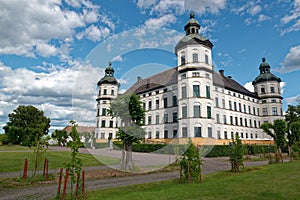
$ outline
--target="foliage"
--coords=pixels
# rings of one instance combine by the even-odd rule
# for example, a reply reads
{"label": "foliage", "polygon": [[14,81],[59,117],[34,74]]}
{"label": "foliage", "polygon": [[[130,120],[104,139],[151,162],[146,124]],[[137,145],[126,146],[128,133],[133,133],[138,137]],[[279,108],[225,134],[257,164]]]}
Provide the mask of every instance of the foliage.
{"label": "foliage", "polygon": [[71,187],[70,191],[71,195],[71,198],[73,198],[73,187],[77,180],[77,177],[79,177],[82,170],[82,161],[79,157],[79,149],[82,145],[79,135],[77,131],[77,126],[75,122],[74,121],[70,121],[70,122],[72,125],[72,129],[70,133],[70,135],[72,139],[73,140],[68,143],[68,147],[72,148],[71,149],[71,159],[66,163],[65,164],[66,169],[68,170],[69,176],[71,179]]}
{"label": "foliage", "polygon": [[243,159],[244,153],[244,148],[242,143],[237,133],[236,132],[235,138],[232,138],[232,145],[230,151],[230,156],[229,154],[230,159],[229,160],[231,164],[231,172],[242,172],[240,171],[244,169]]}
{"label": "foliage", "polygon": [[36,173],[38,169],[38,166],[44,161],[46,152],[47,152],[48,146],[48,142],[50,138],[51,137],[47,136],[40,139],[40,140],[36,142],[36,144],[33,148],[34,152],[33,150],[34,159],[32,160],[33,162],[33,167],[34,165],[33,172],[33,176],[36,176]]}
{"label": "foliage", "polygon": [[117,139],[122,140],[122,146],[121,169],[126,169],[131,170],[133,169],[132,152],[132,144],[135,142],[139,142],[145,135],[145,130],[140,127],[143,123],[145,115],[145,111],[141,105],[141,102],[139,96],[132,94],[126,94],[111,102],[109,113],[113,117],[117,117],[121,119],[125,126],[124,127],[120,127],[116,135]]}
{"label": "foliage", "polygon": [[202,161],[200,155],[199,149],[190,141],[189,144],[189,146],[186,151],[181,157],[180,162],[179,160],[180,168],[180,174],[183,179],[184,182],[197,182],[201,181],[201,174],[202,168],[201,170]]}
{"label": "foliage", "polygon": [[9,139],[7,134],[0,134],[0,143],[4,144],[8,144],[9,143]]}
{"label": "foliage", "polygon": [[28,106],[20,105],[10,114],[8,115],[9,119],[6,126],[3,127],[10,143],[14,143],[18,144],[22,143],[22,145],[29,146],[35,146],[40,139],[43,135],[47,135],[50,127],[50,119],[44,116],[44,112],[38,109],[33,106],[29,105]]}
{"label": "foliage", "polygon": [[67,143],[68,135],[66,131],[62,130],[58,130],[56,129],[52,134],[51,136],[52,138],[57,140],[58,144],[58,146],[65,146]]}

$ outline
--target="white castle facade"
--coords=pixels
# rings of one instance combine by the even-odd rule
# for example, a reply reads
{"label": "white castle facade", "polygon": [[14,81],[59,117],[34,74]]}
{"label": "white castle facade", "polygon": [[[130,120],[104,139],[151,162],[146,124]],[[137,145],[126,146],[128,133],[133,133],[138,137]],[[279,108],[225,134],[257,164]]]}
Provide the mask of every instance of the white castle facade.
{"label": "white castle facade", "polygon": [[[154,139],[179,138],[202,138],[231,139],[237,132],[242,140],[271,140],[271,138],[260,129],[260,125],[265,122],[272,122],[276,119],[283,119],[282,102],[282,98],[280,90],[280,79],[271,73],[270,66],[263,57],[259,67],[260,73],[252,83],[256,92],[251,92],[234,80],[229,76],[225,76],[224,71],[215,72],[212,63],[212,52],[213,44],[207,39],[199,34],[200,25],[191,12],[190,19],[184,27],[186,34],[175,47],[175,52],[178,58],[178,66],[144,79],[138,77],[137,82],[129,88],[127,92],[134,93],[140,96],[141,100],[146,111],[144,128],[147,134],[145,138]],[[119,83],[114,77],[114,70],[110,62],[105,71],[105,75],[98,83],[97,111],[96,120],[96,138],[99,139],[115,138],[118,124],[117,119],[113,119],[107,113],[111,101],[118,97]]]}

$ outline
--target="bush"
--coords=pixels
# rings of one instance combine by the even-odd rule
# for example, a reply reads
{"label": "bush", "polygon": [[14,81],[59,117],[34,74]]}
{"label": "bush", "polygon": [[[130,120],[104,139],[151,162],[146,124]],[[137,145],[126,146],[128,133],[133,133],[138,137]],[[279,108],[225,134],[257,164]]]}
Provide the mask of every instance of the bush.
{"label": "bush", "polygon": [[9,139],[7,135],[5,134],[0,134],[0,143],[4,144],[8,144],[9,143]]}

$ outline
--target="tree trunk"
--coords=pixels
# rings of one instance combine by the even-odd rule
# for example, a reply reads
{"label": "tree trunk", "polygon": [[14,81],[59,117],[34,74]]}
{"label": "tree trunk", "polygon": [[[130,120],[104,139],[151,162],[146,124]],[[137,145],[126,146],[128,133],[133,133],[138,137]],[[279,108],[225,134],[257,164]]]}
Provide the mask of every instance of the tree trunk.
{"label": "tree trunk", "polygon": [[291,145],[288,145],[288,152],[291,160],[293,160],[293,156],[292,147]]}
{"label": "tree trunk", "polygon": [[282,150],[280,146],[278,148],[279,154],[281,161],[282,163],[283,161]]}
{"label": "tree trunk", "polygon": [[133,166],[132,153],[132,144],[131,142],[127,144],[127,154],[126,158],[127,157],[126,161],[127,163],[126,162],[127,168],[125,169],[129,170],[133,170]]}
{"label": "tree trunk", "polygon": [[126,144],[127,143],[123,142],[123,145],[121,159],[121,170],[124,170],[125,168],[125,158]]}

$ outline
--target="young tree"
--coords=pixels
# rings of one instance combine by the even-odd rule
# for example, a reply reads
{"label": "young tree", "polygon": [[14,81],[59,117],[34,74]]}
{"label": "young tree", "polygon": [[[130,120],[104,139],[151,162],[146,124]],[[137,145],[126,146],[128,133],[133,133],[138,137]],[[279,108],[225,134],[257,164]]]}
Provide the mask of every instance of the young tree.
{"label": "young tree", "polygon": [[276,120],[274,120],[273,124],[269,123],[263,123],[261,127],[265,133],[271,136],[274,140],[277,147],[278,152],[280,156],[282,162],[283,162],[282,153],[282,149],[284,146],[286,141],[285,139],[285,135],[287,131],[286,121],[279,119]]}
{"label": "young tree", "polygon": [[108,112],[114,117],[119,117],[124,125],[124,126],[119,128],[117,135],[117,139],[121,140],[123,144],[121,162],[121,169],[131,170],[133,169],[132,154],[132,143],[140,141],[145,135],[145,131],[140,127],[143,123],[145,110],[142,108],[140,99],[137,95],[133,94],[126,94],[115,100],[111,104],[111,108]]}
{"label": "young tree", "polygon": [[65,146],[67,142],[68,135],[66,131],[62,130],[58,130],[56,129],[52,134],[51,136],[52,138],[57,140],[58,144],[58,146]]}
{"label": "young tree", "polygon": [[40,140],[42,136],[47,135],[50,127],[50,119],[44,116],[44,112],[38,109],[33,106],[29,105],[28,106],[20,105],[10,114],[8,115],[9,119],[6,126],[4,126],[5,134],[7,134],[10,143],[14,143],[21,144],[27,146],[34,146]]}
{"label": "young tree", "polygon": [[299,104],[296,106],[289,105],[287,110],[286,113],[285,119],[287,123],[287,134],[289,154],[290,156],[292,153],[292,147],[300,144],[300,104]]}
{"label": "young tree", "polygon": [[231,165],[231,171],[236,173],[241,171],[244,167],[243,161],[244,153],[244,147],[237,133],[235,134],[235,138],[236,139],[232,138],[232,142],[230,152],[230,156],[229,154],[230,160],[229,158]]}

